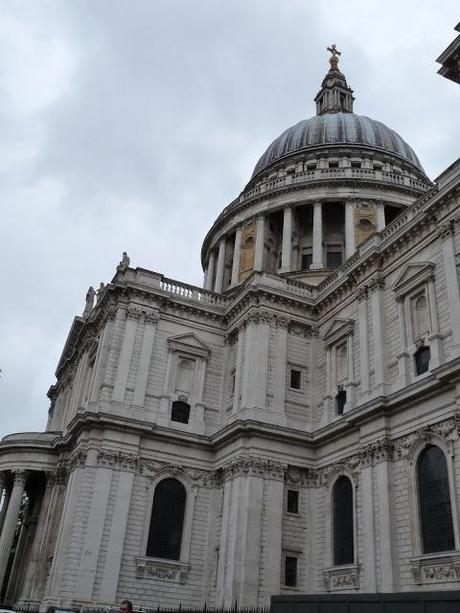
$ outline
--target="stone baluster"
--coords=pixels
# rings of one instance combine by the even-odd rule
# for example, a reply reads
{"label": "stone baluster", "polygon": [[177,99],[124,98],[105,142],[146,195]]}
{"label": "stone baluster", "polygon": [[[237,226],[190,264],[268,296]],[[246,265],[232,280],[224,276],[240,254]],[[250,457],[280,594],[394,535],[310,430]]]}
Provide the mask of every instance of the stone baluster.
{"label": "stone baluster", "polygon": [[323,242],[322,219],[322,204],[316,201],[313,205],[313,249],[311,269],[319,269],[323,268]]}
{"label": "stone baluster", "polygon": [[350,258],[355,251],[356,246],[355,241],[355,235],[354,212],[355,206],[353,201],[347,201],[345,204],[345,253],[346,259]]}
{"label": "stone baluster", "polygon": [[284,210],[283,224],[282,247],[282,253],[281,268],[280,272],[290,272],[292,267],[292,233],[293,213],[291,207],[286,207]]}
{"label": "stone baluster", "polygon": [[225,265],[226,243],[226,239],[222,238],[219,243],[217,266],[215,284],[214,291],[220,294],[223,290],[224,272]]}
{"label": "stone baluster", "polygon": [[242,228],[238,227],[236,230],[234,247],[232,267],[231,286],[236,286],[239,282],[239,274],[240,264],[241,250]]}
{"label": "stone baluster", "polygon": [[9,503],[7,509],[2,532],[0,539],[0,586],[4,581],[14,537],[20,510],[26,482],[26,471],[20,470],[12,471],[14,476],[14,481]]}

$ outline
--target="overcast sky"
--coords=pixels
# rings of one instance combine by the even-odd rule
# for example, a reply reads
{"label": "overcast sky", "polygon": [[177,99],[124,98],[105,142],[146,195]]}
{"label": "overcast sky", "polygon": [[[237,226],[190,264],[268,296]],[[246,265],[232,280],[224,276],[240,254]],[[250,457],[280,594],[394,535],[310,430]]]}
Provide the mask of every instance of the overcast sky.
{"label": "overcast sky", "polygon": [[455,37],[454,27],[459,20],[458,0],[327,1],[295,0],[0,0],[0,351],[0,437],[10,432],[44,430],[49,402],[46,395],[73,317],[82,312],[87,287],[109,281],[124,250],[131,256],[131,265],[149,268],[179,280],[201,285],[200,244],[216,216],[241,191],[261,153],[285,128],[315,113],[312,101],[328,68],[326,47],[334,42],[342,52],[340,65],[356,95],[355,112],[378,119],[400,133],[412,145],[432,180],[460,155],[460,87],[438,76],[435,59]]}

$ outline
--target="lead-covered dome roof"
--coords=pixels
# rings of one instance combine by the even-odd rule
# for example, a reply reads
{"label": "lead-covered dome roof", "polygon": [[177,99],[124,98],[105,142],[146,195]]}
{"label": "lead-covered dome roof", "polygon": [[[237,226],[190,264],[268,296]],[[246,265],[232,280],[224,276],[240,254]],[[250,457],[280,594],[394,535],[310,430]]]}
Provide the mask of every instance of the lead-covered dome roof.
{"label": "lead-covered dome roof", "polygon": [[256,164],[252,178],[275,162],[290,155],[321,147],[342,146],[355,146],[369,148],[392,154],[410,163],[418,169],[424,172],[419,160],[413,150],[401,136],[384,124],[368,117],[348,112],[338,112],[319,115],[301,121],[286,130],[272,142]]}

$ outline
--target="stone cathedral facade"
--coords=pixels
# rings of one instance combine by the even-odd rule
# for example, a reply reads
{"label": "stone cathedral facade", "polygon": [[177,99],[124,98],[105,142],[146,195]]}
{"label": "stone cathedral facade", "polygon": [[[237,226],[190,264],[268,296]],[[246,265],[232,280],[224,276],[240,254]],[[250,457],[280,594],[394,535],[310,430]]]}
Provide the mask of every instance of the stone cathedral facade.
{"label": "stone cathedral facade", "polygon": [[0,442],[0,478],[4,494],[0,517],[0,581],[3,601],[37,607],[105,606],[130,597],[137,607],[267,604],[273,594],[329,592],[390,592],[460,588],[460,300],[458,266],[460,262],[460,160],[430,182],[413,150],[398,134],[381,123],[353,112],[354,96],[338,66],[338,51],[332,46],[330,68],[315,99],[316,115],[289,128],[266,149],[242,193],[222,211],[206,236],[201,255],[205,277],[203,289],[169,279],[154,271],[131,267],[126,253],[111,282],[88,295],[84,315],[75,317],[57,368],[46,432],[11,434]]}

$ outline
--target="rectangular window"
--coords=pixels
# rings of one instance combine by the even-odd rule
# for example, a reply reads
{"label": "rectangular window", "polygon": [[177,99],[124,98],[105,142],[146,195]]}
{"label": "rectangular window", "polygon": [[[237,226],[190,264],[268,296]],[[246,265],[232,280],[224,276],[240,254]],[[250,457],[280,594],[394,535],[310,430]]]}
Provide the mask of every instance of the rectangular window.
{"label": "rectangular window", "polygon": [[351,161],[351,167],[354,168],[361,168],[362,165],[360,161]]}
{"label": "rectangular window", "polygon": [[303,270],[307,270],[309,269],[312,262],[312,253],[303,253],[302,256],[301,269]]}
{"label": "rectangular window", "polygon": [[292,556],[285,556],[285,586],[292,587],[297,587],[297,558]]}
{"label": "rectangular window", "polygon": [[335,169],[339,168],[339,164],[338,161],[330,161],[328,165],[330,169]]}
{"label": "rectangular window", "polygon": [[338,267],[342,264],[342,253],[341,251],[333,250],[328,250],[327,252],[327,256],[326,267],[332,269],[334,269]]}
{"label": "rectangular window", "polygon": [[308,163],[306,167],[307,171],[311,171],[316,170],[317,166],[317,164],[315,163]]}
{"label": "rectangular window", "polygon": [[429,364],[431,356],[430,348],[427,346],[423,346],[415,352],[414,356],[415,360],[415,368],[417,376],[426,372],[429,370]]}
{"label": "rectangular window", "polygon": [[288,513],[298,514],[299,512],[299,492],[296,490],[288,490],[287,493],[287,505],[286,509]]}
{"label": "rectangular window", "polygon": [[301,389],[301,371],[292,369],[290,371],[290,387],[293,389],[297,389],[297,390]]}

